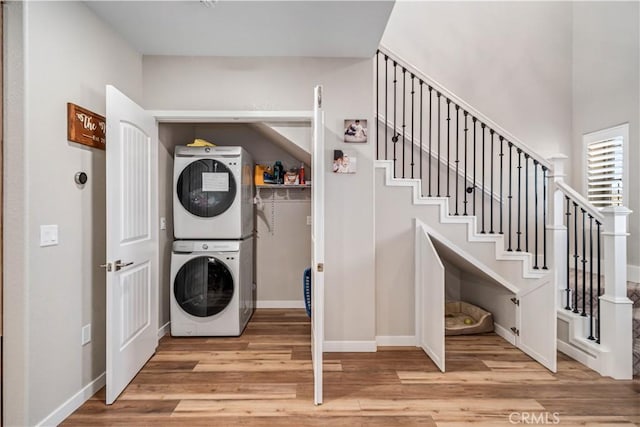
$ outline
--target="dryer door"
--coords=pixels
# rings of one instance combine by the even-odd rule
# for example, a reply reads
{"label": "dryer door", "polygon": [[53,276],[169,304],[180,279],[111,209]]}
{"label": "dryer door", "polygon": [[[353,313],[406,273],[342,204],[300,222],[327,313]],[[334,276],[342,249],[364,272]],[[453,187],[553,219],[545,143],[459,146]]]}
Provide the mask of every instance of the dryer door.
{"label": "dryer door", "polygon": [[200,256],[190,260],[182,266],[178,272],[174,281],[173,291],[177,303],[186,313],[198,317],[207,317],[216,315],[225,309],[231,302],[234,291],[234,284],[233,277],[228,267],[218,259],[208,256]]}
{"label": "dryer door", "polygon": [[200,159],[189,164],[180,174],[177,184],[177,196],[182,206],[193,215],[204,218],[209,218],[217,216],[225,212],[233,203],[236,195],[237,185],[232,173],[226,165],[214,159]]}

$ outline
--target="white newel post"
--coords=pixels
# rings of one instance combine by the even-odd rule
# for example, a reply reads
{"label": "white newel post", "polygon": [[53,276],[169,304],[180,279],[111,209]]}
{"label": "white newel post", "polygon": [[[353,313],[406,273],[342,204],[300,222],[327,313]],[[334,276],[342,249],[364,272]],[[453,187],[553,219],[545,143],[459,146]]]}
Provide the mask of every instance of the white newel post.
{"label": "white newel post", "polygon": [[601,307],[601,346],[609,351],[603,361],[603,374],[608,375],[616,379],[631,379],[633,371],[632,362],[632,302],[627,296],[627,217],[631,212],[627,207],[609,207],[602,210],[604,217],[604,229],[602,233],[604,250],[604,275],[605,289],[604,294],[600,297]]}
{"label": "white newel post", "polygon": [[564,204],[564,194],[558,189],[556,183],[564,181],[565,173],[565,164],[567,156],[560,154],[549,158],[553,169],[549,171],[550,193],[550,200],[551,204],[549,208],[549,220],[546,226],[547,234],[551,243],[551,253],[549,258],[557,291],[557,309],[563,309],[567,299],[566,292],[566,283],[568,272],[568,267],[565,261],[567,250],[567,229],[564,223],[565,219]]}

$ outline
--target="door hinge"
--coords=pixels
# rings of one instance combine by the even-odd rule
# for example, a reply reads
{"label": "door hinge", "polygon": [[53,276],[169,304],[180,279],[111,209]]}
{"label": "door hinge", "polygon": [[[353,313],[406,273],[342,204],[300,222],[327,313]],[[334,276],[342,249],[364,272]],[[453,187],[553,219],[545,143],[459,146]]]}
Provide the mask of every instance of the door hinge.
{"label": "door hinge", "polygon": [[520,304],[520,303],[519,299],[518,299],[514,297],[510,299],[512,303],[513,303],[517,306],[521,305]]}
{"label": "door hinge", "polygon": [[317,98],[317,106],[320,110],[322,107],[322,86],[320,86],[318,87]]}
{"label": "door hinge", "polygon": [[511,327],[510,330],[517,336],[521,335],[519,333],[519,329],[515,327]]}
{"label": "door hinge", "polygon": [[317,271],[319,272],[323,272],[324,270],[324,264],[322,263],[318,263],[317,267]]}

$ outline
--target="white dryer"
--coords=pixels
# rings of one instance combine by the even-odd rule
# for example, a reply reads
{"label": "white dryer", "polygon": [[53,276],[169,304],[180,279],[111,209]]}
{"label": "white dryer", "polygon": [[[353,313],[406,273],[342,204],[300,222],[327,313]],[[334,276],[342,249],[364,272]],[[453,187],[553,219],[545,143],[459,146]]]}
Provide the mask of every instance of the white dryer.
{"label": "white dryer", "polygon": [[170,299],[171,335],[176,336],[240,336],[255,309],[256,293],[253,277],[253,237],[244,240],[228,241],[174,241],[171,262],[171,295]]}
{"label": "white dryer", "polygon": [[250,154],[241,147],[197,147],[179,146],[175,148],[174,163],[174,201],[173,205],[174,219],[174,235],[176,239],[241,239],[253,234],[254,226],[253,201],[254,195],[253,171],[254,165]]}

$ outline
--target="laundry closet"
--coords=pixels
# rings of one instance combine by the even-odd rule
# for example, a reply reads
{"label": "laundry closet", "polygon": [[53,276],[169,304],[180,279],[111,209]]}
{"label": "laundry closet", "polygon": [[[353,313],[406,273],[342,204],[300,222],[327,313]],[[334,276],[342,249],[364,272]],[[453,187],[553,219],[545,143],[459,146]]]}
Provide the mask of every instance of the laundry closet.
{"label": "laundry closet", "polygon": [[[199,331],[192,328],[179,328],[173,322],[179,320],[189,308],[188,304],[194,297],[183,297],[183,303],[176,300],[181,298],[173,287],[177,269],[190,259],[197,258],[198,252],[205,257],[213,253],[214,246],[225,252],[216,252],[221,267],[212,266],[220,272],[213,272],[210,256],[208,270],[198,267],[190,274],[198,280],[211,280],[212,275],[223,282],[227,265],[234,276],[239,273],[242,282],[250,280],[249,287],[242,285],[240,307],[240,334],[244,328],[242,324],[243,310],[258,308],[304,308],[302,279],[304,270],[311,265],[311,183],[284,185],[256,185],[253,177],[254,165],[274,165],[276,161],[281,162],[285,170],[304,168],[308,181],[311,175],[311,155],[302,147],[309,146],[311,137],[311,123],[295,123],[272,125],[260,122],[252,123],[160,123],[158,163],[160,232],[159,319],[161,324],[172,323],[172,334],[179,336],[233,336],[236,329],[212,324],[229,310],[222,307],[207,309],[209,313],[194,313]],[[243,192],[243,198],[250,194],[252,222],[252,229],[236,242],[227,235],[220,239],[209,233],[206,218],[194,229],[190,229],[186,239],[176,235],[176,221],[186,221],[179,216],[174,218],[174,199],[177,191],[174,176],[174,153],[198,138],[216,145],[211,149],[220,151],[232,147],[242,147],[244,157],[249,158],[248,165],[242,165],[242,174],[250,173],[250,187],[241,191],[239,182],[235,184],[234,191]],[[231,289],[220,291],[220,299],[231,299]],[[281,128],[289,128],[286,136],[277,131]],[[202,238],[198,237],[198,227],[203,227]],[[177,167],[183,168],[179,159]]]}

